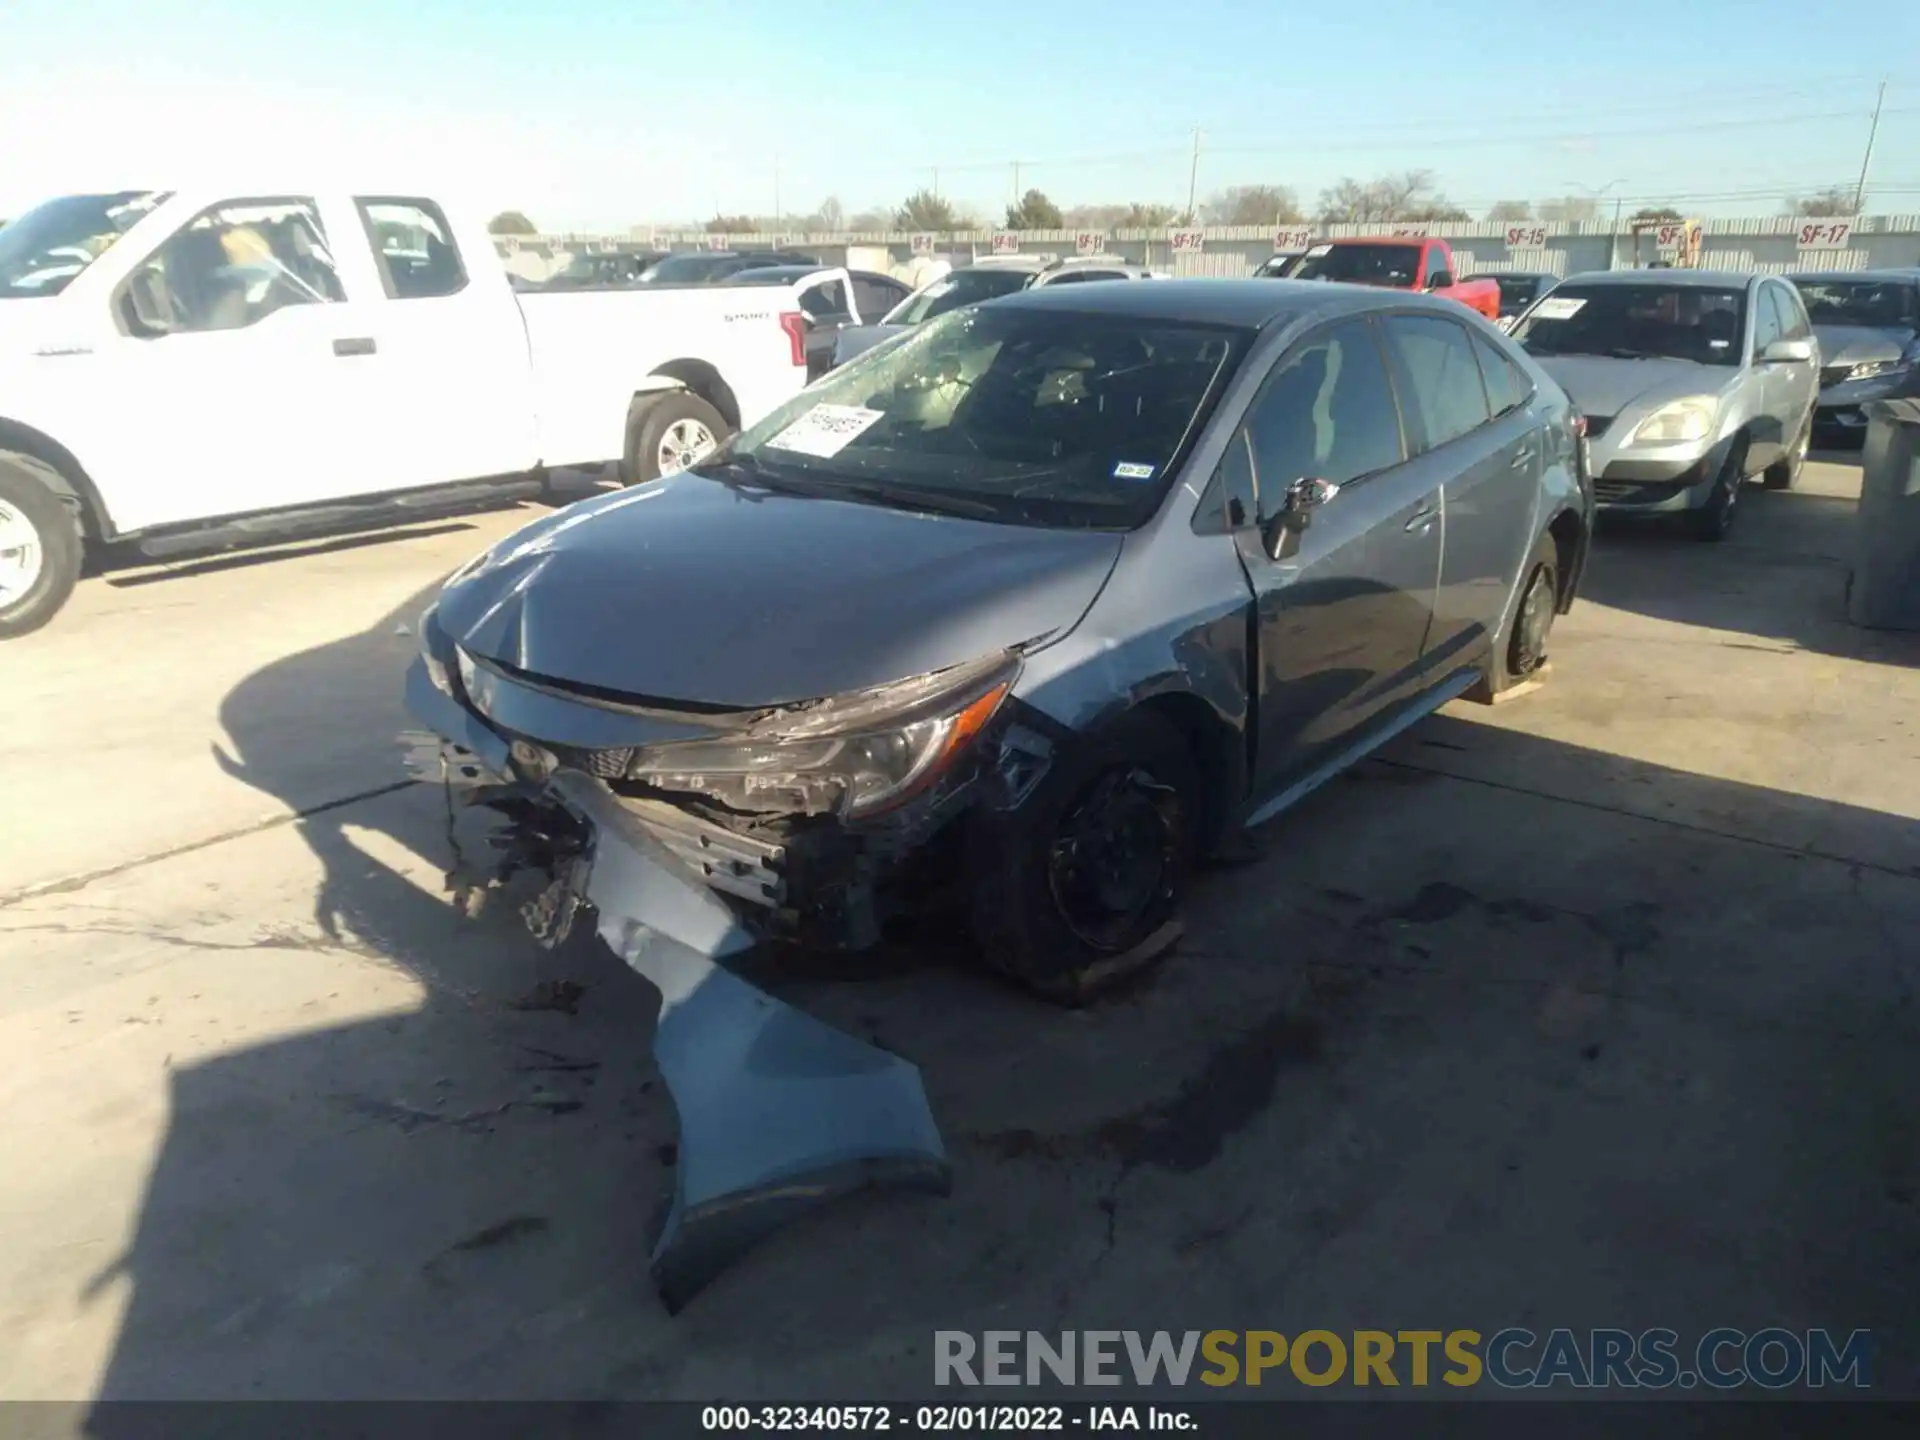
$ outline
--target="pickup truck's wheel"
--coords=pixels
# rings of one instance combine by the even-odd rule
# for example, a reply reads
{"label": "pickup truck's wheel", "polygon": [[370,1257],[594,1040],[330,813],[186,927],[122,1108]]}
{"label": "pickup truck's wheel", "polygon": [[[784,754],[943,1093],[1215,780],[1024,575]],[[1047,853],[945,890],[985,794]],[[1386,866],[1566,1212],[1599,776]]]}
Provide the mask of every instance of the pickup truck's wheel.
{"label": "pickup truck's wheel", "polygon": [[0,456],[0,639],[18,638],[47,624],[68,600],[81,573],[82,541],[73,517],[59,497],[16,457]]}
{"label": "pickup truck's wheel", "polygon": [[1160,957],[1153,943],[1177,913],[1193,869],[1203,781],[1196,761],[1179,732],[1157,714],[1135,710],[1071,747],[1027,802],[1011,815],[984,820],[971,839],[969,870],[973,929],[985,963],[1049,999],[1076,1005],[1092,997],[1099,988]]}
{"label": "pickup truck's wheel", "polygon": [[623,481],[630,485],[648,482],[692,465],[712,452],[732,432],[715,407],[691,392],[673,391],[661,395],[637,397],[630,408],[623,468]]}
{"label": "pickup truck's wheel", "polygon": [[1776,491],[1792,490],[1795,486],[1804,467],[1811,444],[1813,425],[1813,413],[1811,408],[1797,439],[1790,449],[1764,472],[1764,485],[1766,489]]}
{"label": "pickup truck's wheel", "polygon": [[1740,494],[1744,483],[1747,448],[1745,441],[1736,441],[1725,462],[1705,505],[1688,513],[1686,517],[1689,529],[1695,539],[1710,543],[1722,542],[1730,535],[1737,512]]}

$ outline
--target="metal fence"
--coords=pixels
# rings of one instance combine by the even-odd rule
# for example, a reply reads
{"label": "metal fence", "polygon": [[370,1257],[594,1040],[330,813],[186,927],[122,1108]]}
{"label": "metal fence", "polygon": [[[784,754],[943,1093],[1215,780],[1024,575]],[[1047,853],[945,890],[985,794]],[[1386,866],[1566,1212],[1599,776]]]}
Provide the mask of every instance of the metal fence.
{"label": "metal fence", "polygon": [[[1451,244],[1463,274],[1536,271],[1562,275],[1642,264],[1674,253],[1685,240],[1683,223],[1633,227],[1627,222],[1592,221],[1560,224],[1485,222],[1455,224],[1213,227],[1189,230],[880,232],[711,235],[702,232],[636,231],[624,236],[554,235],[497,238],[510,269],[530,279],[544,279],[577,254],[620,244],[644,244],[671,250],[794,248],[830,264],[849,264],[856,268],[903,270],[921,255],[967,260],[994,255],[1108,255],[1185,276],[1242,277],[1279,249],[1300,249],[1315,241],[1356,236],[1430,234]],[[1920,215],[1805,218],[1724,219],[1699,221],[1701,267],[1777,273],[1800,269],[1852,270],[1920,266]]]}

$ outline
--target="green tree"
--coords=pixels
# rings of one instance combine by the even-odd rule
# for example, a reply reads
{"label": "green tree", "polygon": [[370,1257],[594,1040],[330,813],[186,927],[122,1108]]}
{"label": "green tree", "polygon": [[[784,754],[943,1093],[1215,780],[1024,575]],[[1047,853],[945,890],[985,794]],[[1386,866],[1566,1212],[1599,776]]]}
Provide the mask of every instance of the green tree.
{"label": "green tree", "polygon": [[534,235],[539,233],[536,225],[522,212],[515,210],[508,210],[499,213],[490,220],[487,229],[492,235]]}
{"label": "green tree", "polygon": [[950,231],[956,228],[956,216],[951,204],[927,188],[911,194],[895,213],[894,220],[900,228],[911,231],[928,232]]}
{"label": "green tree", "polygon": [[1065,222],[1060,208],[1038,189],[1028,189],[1017,204],[1006,207],[1006,227],[1013,230],[1057,230],[1064,227]]}
{"label": "green tree", "polygon": [[705,223],[705,231],[709,234],[751,234],[758,233],[758,227],[754,217],[746,215],[717,215]]}

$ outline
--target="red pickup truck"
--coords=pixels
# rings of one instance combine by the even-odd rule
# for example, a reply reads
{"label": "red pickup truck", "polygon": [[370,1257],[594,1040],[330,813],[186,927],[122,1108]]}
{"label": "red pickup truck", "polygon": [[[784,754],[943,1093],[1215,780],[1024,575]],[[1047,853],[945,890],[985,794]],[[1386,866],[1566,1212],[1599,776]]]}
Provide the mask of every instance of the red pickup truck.
{"label": "red pickup truck", "polygon": [[1496,281],[1490,278],[1461,280],[1447,241],[1421,236],[1348,238],[1312,244],[1287,278],[1298,280],[1321,280],[1429,292],[1455,300],[1497,323],[1501,295]]}

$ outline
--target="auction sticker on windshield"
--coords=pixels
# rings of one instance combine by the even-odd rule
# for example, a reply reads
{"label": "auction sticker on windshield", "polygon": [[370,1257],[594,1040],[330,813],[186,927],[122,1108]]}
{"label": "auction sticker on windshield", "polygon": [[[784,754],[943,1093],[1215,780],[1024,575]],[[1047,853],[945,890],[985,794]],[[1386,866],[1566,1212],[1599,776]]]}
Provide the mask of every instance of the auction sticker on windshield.
{"label": "auction sticker on windshield", "polygon": [[1130,480],[1146,480],[1151,479],[1155,471],[1154,465],[1132,462],[1121,462],[1114,466],[1112,473],[1115,478]]}
{"label": "auction sticker on windshield", "polygon": [[818,404],[765,443],[772,447],[822,458],[833,457],[883,417],[885,412],[861,407]]}
{"label": "auction sticker on windshield", "polygon": [[1586,304],[1585,299],[1562,297],[1549,297],[1538,304],[1532,313],[1532,318],[1554,321],[1562,321],[1572,319]]}

